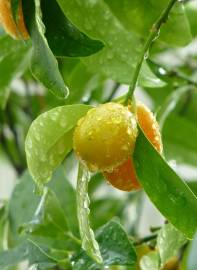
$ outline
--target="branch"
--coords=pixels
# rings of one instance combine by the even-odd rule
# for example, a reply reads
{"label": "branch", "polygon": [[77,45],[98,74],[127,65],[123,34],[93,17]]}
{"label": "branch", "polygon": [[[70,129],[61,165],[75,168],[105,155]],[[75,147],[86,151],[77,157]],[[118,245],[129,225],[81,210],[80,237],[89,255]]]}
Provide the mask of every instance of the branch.
{"label": "branch", "polygon": [[132,96],[136,86],[139,75],[145,56],[147,53],[153,41],[156,37],[162,25],[162,24],[166,22],[169,14],[172,8],[177,1],[178,0],[170,0],[166,8],[166,9],[163,10],[161,14],[157,20],[153,25],[151,29],[150,33],[146,41],[141,54],[139,58],[139,60],[136,65],[128,92],[126,96],[125,103],[125,105],[129,105],[127,104],[132,100]]}

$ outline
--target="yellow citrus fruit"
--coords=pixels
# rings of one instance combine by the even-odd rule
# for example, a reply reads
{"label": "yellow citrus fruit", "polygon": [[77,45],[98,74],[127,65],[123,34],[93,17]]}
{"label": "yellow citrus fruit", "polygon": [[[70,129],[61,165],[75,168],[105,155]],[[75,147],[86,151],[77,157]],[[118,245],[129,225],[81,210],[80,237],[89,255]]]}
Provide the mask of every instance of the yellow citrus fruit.
{"label": "yellow citrus fruit", "polygon": [[133,113],[130,112],[128,108],[116,103],[109,103],[103,104],[88,111],[86,115],[78,121],[78,123],[74,133],[73,142],[75,152],[81,161],[92,171],[110,171],[127,160],[132,151],[133,151],[137,134],[137,126],[136,119]]}
{"label": "yellow citrus fruit", "polygon": [[30,36],[29,35],[26,29],[23,16],[22,5],[22,0],[19,1],[18,13],[17,20],[17,25],[15,22],[12,15],[11,4],[11,0],[0,0],[0,23],[4,28],[6,32],[14,38],[17,39],[26,39]]}
{"label": "yellow citrus fruit", "polygon": [[[137,179],[134,166],[133,161],[131,157],[129,157],[129,159],[124,162],[120,165],[115,168],[112,172],[105,172],[103,173],[105,178],[115,187],[121,190],[125,191],[129,191],[133,190],[140,189],[140,185]],[[159,129],[159,126],[154,116],[150,110],[143,104],[138,102],[137,107],[137,120],[147,137],[159,153],[162,153],[162,144],[161,137]]]}

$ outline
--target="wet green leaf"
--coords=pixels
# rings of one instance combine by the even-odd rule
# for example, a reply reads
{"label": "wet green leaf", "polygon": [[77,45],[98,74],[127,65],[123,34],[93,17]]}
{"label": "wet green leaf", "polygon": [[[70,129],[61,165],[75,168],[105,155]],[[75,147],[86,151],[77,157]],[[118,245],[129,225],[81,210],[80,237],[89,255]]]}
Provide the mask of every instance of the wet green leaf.
{"label": "wet green leaf", "polygon": [[[114,15],[108,6],[103,0],[94,2],[85,0],[80,2],[76,1],[62,0],[58,0],[59,5],[64,13],[79,29],[90,37],[102,41],[106,46],[99,52],[94,55],[81,59],[93,73],[100,73],[119,82],[126,83],[130,83],[136,64],[142,49],[142,45],[138,36],[137,35],[126,30]],[[145,78],[144,82],[151,84],[153,87],[164,83],[157,79],[156,81],[156,76],[151,71],[148,66],[144,63],[145,74],[142,70],[141,76]]]}
{"label": "wet green leaf", "polygon": [[53,192],[53,191],[45,187],[44,192],[41,198],[32,220],[28,223],[23,225],[23,229],[28,233],[35,235],[54,237],[56,237],[59,235],[64,235],[68,229],[67,224],[66,218],[59,202],[56,196]]}
{"label": "wet green leaf", "polygon": [[[125,232],[119,223],[112,220],[97,230],[96,235],[96,240],[98,241],[101,253],[103,260],[103,265],[107,266],[112,265],[129,265],[131,266],[135,264],[137,259],[135,250],[132,243],[129,240]],[[95,263],[90,257],[85,254],[85,252],[82,252],[72,258],[74,263],[73,268],[75,270],[97,270],[101,269],[101,265]]]}
{"label": "wet green leaf", "polygon": [[[83,56],[87,56],[95,53],[103,48],[103,44],[99,41],[93,40],[89,38],[81,32],[67,19],[63,13],[55,0],[51,0],[49,5],[47,0],[43,0],[45,1],[41,1],[41,7],[43,14],[43,21],[45,25],[46,29],[45,35],[47,39],[50,48],[53,52],[55,56],[62,57],[68,56],[73,57]],[[55,25],[53,20],[54,16],[56,18]]]}
{"label": "wet green leaf", "polygon": [[157,241],[157,245],[159,252],[162,266],[166,264],[164,263],[167,263],[169,259],[175,256],[177,256],[178,252],[181,247],[187,240],[185,236],[172,225],[170,224],[165,224],[159,232],[158,234]]}
{"label": "wet green leaf", "polygon": [[31,174],[37,184],[43,184],[49,181],[53,172],[57,167],[63,160],[68,153],[72,148],[72,142],[73,130],[78,120],[87,113],[91,106],[85,105],[70,105],[64,106],[57,107],[51,110],[40,115],[32,124],[28,132],[25,144],[25,147],[27,158],[28,167]]}
{"label": "wet green leaf", "polygon": [[[168,4],[168,0],[153,1],[151,0],[144,0],[140,1],[136,0],[118,0],[114,1],[106,0],[104,1],[109,5],[113,12],[125,27],[129,31],[133,31],[139,33],[143,39],[147,37],[152,26],[159,16],[162,11]],[[162,27],[159,36],[159,40],[163,41],[170,45],[180,46],[184,46],[191,41],[191,35],[189,25],[184,11],[183,4],[177,3],[171,12],[167,21]]]}
{"label": "wet green leaf", "polygon": [[35,78],[43,84],[47,88],[52,91],[52,93],[58,97],[64,98],[68,96],[69,91],[65,84],[63,79],[58,68],[58,63],[48,45],[47,39],[45,38],[45,34],[44,25],[42,21],[41,11],[40,4],[40,0],[29,0],[23,2],[23,7],[25,19],[26,24],[32,40],[33,46],[32,56],[31,63],[31,70]]}
{"label": "wet green leaf", "polygon": [[136,144],[134,154],[134,160],[137,176],[145,191],[151,200],[159,210],[174,226],[185,234],[188,238],[192,238],[197,226],[197,200],[196,196],[192,193],[188,186],[181,179],[170,167],[165,161],[163,157],[157,152],[140,129]]}

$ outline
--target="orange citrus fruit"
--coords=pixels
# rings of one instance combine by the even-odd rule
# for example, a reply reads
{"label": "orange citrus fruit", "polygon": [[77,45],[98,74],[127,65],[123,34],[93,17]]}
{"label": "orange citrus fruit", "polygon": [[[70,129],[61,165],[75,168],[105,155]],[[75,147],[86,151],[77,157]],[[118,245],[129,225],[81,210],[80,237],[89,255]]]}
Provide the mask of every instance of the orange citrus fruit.
{"label": "orange citrus fruit", "polygon": [[19,4],[17,18],[17,23],[15,22],[12,14],[11,5],[11,0],[0,0],[0,23],[4,28],[7,33],[11,36],[16,39],[28,39],[29,35],[25,26],[22,8],[22,0],[19,1]]}
{"label": "orange citrus fruit", "polygon": [[97,107],[90,109],[86,115],[79,120],[74,132],[73,142],[74,150],[81,161],[87,166],[90,171],[112,171],[116,167],[126,161],[134,149],[137,133],[137,124],[135,115],[129,111],[127,107],[116,103],[110,102],[111,103],[102,104]]}
{"label": "orange citrus fruit", "polygon": [[[105,172],[103,173],[105,178],[115,187],[121,190],[125,191],[129,191],[133,190],[140,189],[140,185],[137,179],[137,178],[133,162],[132,157],[130,157],[120,165],[115,168],[114,168],[112,172]],[[140,103],[138,103],[136,108],[137,112],[137,119],[139,124],[146,135],[155,148],[159,153],[162,153],[162,144],[161,137],[159,129],[159,126],[153,114],[144,104]]]}

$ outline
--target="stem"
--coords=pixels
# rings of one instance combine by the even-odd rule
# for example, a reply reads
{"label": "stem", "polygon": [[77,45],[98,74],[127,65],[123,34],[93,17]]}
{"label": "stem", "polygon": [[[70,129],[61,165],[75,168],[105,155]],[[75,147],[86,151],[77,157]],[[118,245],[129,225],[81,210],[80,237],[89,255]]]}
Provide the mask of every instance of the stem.
{"label": "stem", "polygon": [[79,163],[78,175],[77,184],[77,213],[79,225],[80,234],[82,243],[82,248],[86,251],[88,255],[92,258],[98,263],[102,263],[102,258],[100,253],[99,246],[95,238],[93,230],[90,228],[89,213],[89,205],[88,188],[88,184],[90,177],[89,173],[87,170],[83,165]]}
{"label": "stem", "polygon": [[140,245],[146,242],[148,242],[157,238],[157,234],[152,234],[152,235],[144,237],[145,238],[139,239],[139,240],[134,242],[134,245]]}
{"label": "stem", "polygon": [[161,14],[157,20],[153,25],[151,29],[150,33],[144,45],[143,49],[139,58],[139,60],[136,65],[128,92],[126,96],[125,103],[125,105],[129,105],[127,104],[132,100],[132,96],[136,86],[140,71],[146,54],[150,46],[154,39],[157,35],[163,23],[165,23],[169,14],[170,11],[174,5],[177,1],[178,0],[170,0],[167,6],[162,12]]}
{"label": "stem", "polygon": [[104,102],[105,103],[110,102],[113,98],[115,95],[117,91],[120,86],[120,83],[115,83],[109,96]]}

